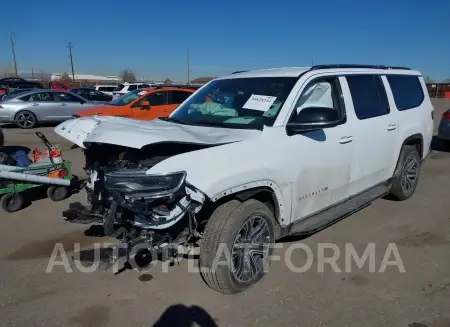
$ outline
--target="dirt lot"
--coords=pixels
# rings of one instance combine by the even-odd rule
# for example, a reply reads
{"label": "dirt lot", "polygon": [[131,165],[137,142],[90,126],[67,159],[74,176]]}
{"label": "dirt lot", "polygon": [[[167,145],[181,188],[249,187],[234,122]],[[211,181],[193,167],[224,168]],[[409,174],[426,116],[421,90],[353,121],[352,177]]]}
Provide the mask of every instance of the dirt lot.
{"label": "dirt lot", "polygon": [[[198,273],[188,273],[188,264],[185,259],[164,273],[160,264],[154,267],[150,273],[143,275],[130,270],[114,276],[112,269],[103,267],[91,273],[83,273],[70,261],[71,272],[67,272],[63,266],[55,266],[52,272],[45,272],[55,243],[61,243],[68,253],[74,251],[74,243],[81,243],[82,250],[92,248],[92,243],[112,241],[102,238],[88,237],[83,234],[88,226],[73,225],[62,220],[61,213],[71,201],[83,199],[80,193],[61,203],[54,203],[47,199],[38,200],[22,211],[14,214],[0,213],[0,326],[152,326],[160,319],[156,326],[190,326],[194,320],[198,326],[368,326],[439,327],[450,326],[450,188],[450,154],[436,141],[434,152],[423,168],[419,186],[412,200],[399,203],[381,200],[327,229],[304,240],[288,240],[276,253],[285,258],[290,245],[303,243],[311,248],[314,256],[312,268],[302,273],[291,272],[284,260],[274,262],[268,275],[260,284],[246,292],[235,296],[221,295],[207,288]],[[347,243],[352,243],[360,256],[370,242],[376,245],[376,272],[371,272],[367,261],[361,269],[353,265],[351,272],[347,272],[343,254]],[[323,272],[319,272],[317,264],[318,246],[320,242],[334,243],[340,248],[342,256],[336,263],[341,272],[335,271],[327,264]],[[32,132],[11,128],[5,128],[6,144],[19,144],[29,147],[42,146]],[[73,161],[77,173],[81,172],[82,158],[79,149],[73,149],[54,134],[51,128],[39,128],[54,142],[61,142],[65,150],[65,157]],[[400,272],[397,265],[388,266],[383,274],[380,270],[389,242],[395,244],[406,272]],[[302,267],[307,257],[304,251],[297,249],[289,257],[294,265]],[[435,101],[437,124],[443,110],[450,107],[450,101]]]}

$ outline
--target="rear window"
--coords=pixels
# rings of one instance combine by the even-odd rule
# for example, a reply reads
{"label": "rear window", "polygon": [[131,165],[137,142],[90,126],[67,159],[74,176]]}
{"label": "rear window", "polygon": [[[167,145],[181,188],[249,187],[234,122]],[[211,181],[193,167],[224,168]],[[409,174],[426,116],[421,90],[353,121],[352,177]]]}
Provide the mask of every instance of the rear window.
{"label": "rear window", "polygon": [[124,85],[120,84],[118,85],[117,86],[114,90],[115,91],[121,91],[124,87]]}
{"label": "rear window", "polygon": [[394,100],[397,108],[401,111],[410,109],[418,107],[423,103],[424,99],[424,94],[423,89],[418,76],[408,75],[388,75],[386,76],[393,94]]}

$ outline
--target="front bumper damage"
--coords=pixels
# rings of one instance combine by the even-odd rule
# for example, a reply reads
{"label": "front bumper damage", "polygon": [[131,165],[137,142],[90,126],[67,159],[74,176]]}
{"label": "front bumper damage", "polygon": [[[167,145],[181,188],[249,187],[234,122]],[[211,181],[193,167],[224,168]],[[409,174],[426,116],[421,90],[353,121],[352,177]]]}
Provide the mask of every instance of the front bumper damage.
{"label": "front bumper damage", "polygon": [[[168,249],[171,257],[177,256],[179,245],[186,245],[188,241],[201,237],[197,229],[198,225],[196,214],[202,209],[207,197],[199,190],[184,180],[180,186],[170,191],[162,192],[143,192],[130,195],[116,190],[110,189],[105,184],[104,179],[96,173],[91,176],[91,182],[86,187],[88,206],[77,203],[70,204],[68,209],[63,212],[63,216],[67,222],[86,224],[98,223],[103,227],[103,235],[114,237],[120,240],[118,247],[127,250],[120,253],[126,257],[125,266],[130,267],[131,257],[142,257],[144,253],[161,253],[163,249]],[[134,262],[140,261],[134,258]]]}

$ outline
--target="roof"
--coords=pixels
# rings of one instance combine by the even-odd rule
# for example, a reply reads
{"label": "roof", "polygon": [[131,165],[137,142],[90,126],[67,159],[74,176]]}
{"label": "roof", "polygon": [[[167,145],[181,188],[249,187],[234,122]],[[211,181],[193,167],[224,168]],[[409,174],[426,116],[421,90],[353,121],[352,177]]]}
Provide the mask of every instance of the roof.
{"label": "roof", "polygon": [[405,67],[379,65],[339,64],[333,65],[320,65],[309,67],[287,67],[263,69],[258,70],[240,71],[235,72],[229,75],[218,78],[219,79],[239,78],[262,77],[298,77],[307,71],[311,71],[342,72],[346,72],[350,71],[357,72],[366,72],[371,71],[372,73],[381,71],[385,72],[388,71],[391,73],[399,73],[411,75],[421,75],[421,73]]}

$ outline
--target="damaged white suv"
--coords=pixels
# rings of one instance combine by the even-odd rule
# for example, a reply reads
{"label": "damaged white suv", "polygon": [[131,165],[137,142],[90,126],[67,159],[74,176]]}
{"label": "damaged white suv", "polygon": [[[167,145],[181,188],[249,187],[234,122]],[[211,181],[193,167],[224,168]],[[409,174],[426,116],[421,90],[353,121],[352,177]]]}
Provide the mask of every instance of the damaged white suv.
{"label": "damaged white suv", "polygon": [[57,133],[82,147],[86,158],[86,172],[91,178],[86,187],[88,205],[73,204],[64,214],[67,220],[74,222],[101,222],[107,235],[116,234],[131,249],[135,244],[146,251],[158,251],[169,244],[198,244],[200,248],[199,261],[204,281],[216,291],[230,294],[242,291],[258,282],[266,273],[275,241],[287,235],[313,233],[385,195],[401,200],[409,199],[418,184],[421,163],[429,155],[433,128],[433,108],[420,72],[400,67],[353,65],[323,65],[309,68],[285,68],[240,72],[211,81],[188,98],[167,118],[160,118],[149,122],[117,117],[89,117],[69,120],[55,127]]}

